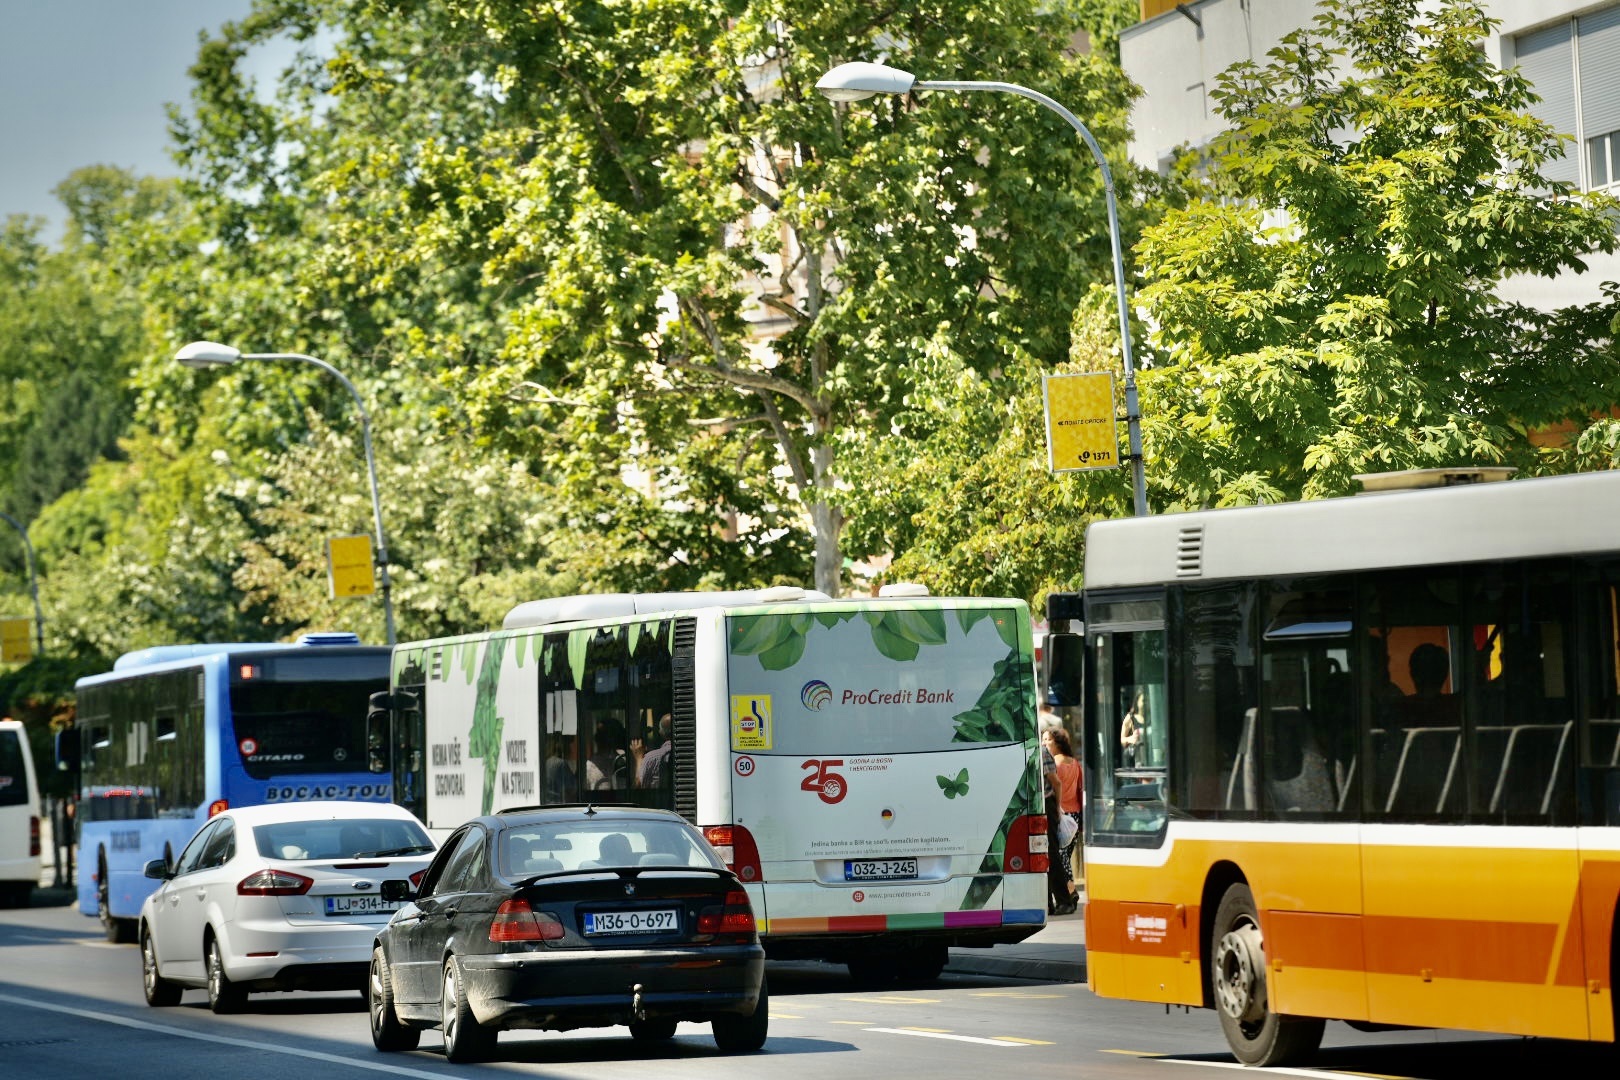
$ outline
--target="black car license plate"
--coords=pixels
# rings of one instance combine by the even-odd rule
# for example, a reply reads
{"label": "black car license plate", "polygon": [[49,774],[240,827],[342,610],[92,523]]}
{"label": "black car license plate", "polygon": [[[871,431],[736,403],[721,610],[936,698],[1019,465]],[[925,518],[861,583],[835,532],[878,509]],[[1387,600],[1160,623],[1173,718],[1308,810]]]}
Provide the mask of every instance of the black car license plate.
{"label": "black car license plate", "polygon": [[585,914],[584,931],[587,936],[665,932],[677,930],[679,926],[679,910],[674,908],[613,912],[589,912]]}
{"label": "black car license plate", "polygon": [[894,859],[860,860],[845,860],[845,880],[850,882],[863,881],[898,880],[915,879],[918,875],[918,864],[916,858],[900,858]]}
{"label": "black car license plate", "polygon": [[392,913],[401,906],[400,902],[386,900],[376,895],[340,895],[325,897],[325,915],[332,916],[378,914]]}

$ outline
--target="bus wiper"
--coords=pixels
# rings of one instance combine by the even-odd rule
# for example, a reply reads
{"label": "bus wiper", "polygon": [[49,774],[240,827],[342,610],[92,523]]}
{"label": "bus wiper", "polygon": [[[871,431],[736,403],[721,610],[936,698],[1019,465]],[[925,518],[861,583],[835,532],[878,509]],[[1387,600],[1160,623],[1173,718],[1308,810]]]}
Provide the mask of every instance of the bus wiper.
{"label": "bus wiper", "polygon": [[355,853],[349,858],[367,858],[401,856],[424,853],[434,850],[433,845],[423,845],[419,844],[390,849]]}

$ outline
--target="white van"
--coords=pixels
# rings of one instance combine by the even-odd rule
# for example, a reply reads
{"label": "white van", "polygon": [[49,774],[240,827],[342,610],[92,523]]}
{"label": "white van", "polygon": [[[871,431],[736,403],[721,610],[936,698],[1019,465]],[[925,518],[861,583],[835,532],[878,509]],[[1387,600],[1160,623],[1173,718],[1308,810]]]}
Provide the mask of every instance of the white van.
{"label": "white van", "polygon": [[25,906],[33,889],[38,884],[41,872],[41,823],[39,815],[39,796],[30,747],[23,724],[16,720],[0,720],[0,905]]}

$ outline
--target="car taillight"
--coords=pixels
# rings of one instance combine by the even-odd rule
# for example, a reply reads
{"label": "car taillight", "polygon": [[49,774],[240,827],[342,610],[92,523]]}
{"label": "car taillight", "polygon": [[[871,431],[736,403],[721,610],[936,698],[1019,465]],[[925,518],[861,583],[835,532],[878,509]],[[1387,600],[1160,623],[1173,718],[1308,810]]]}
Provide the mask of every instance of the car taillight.
{"label": "car taillight", "polygon": [[413,889],[420,890],[422,880],[426,873],[428,868],[424,868],[410,875],[409,880]]}
{"label": "car taillight", "polygon": [[564,937],[564,928],[556,916],[548,912],[535,912],[526,901],[519,899],[508,899],[501,904],[492,921],[488,936],[490,941],[497,943],[554,940]]}
{"label": "car taillight", "polygon": [[228,800],[222,799],[212,801],[208,807],[207,814],[209,819],[229,809],[229,804]]}
{"label": "car taillight", "polygon": [[758,882],[763,880],[762,867],[756,843],[747,828],[737,825],[714,825],[701,827],[705,838],[732,872],[744,882]]}
{"label": "car taillight", "polygon": [[750,937],[755,933],[756,924],[747,893],[740,889],[728,890],[722,906],[708,906],[700,911],[698,919],[698,933],[708,935],[726,935]]}
{"label": "car taillight", "polygon": [[1026,815],[1014,819],[1008,833],[1004,854],[1004,873],[1046,873],[1050,865],[1048,846],[1047,819],[1045,815]]}
{"label": "car taillight", "polygon": [[30,857],[38,857],[41,853],[40,828],[40,819],[36,816],[30,816]]}
{"label": "car taillight", "polygon": [[281,869],[263,869],[249,875],[238,883],[236,890],[239,895],[281,896],[304,895],[313,884],[313,879]]}

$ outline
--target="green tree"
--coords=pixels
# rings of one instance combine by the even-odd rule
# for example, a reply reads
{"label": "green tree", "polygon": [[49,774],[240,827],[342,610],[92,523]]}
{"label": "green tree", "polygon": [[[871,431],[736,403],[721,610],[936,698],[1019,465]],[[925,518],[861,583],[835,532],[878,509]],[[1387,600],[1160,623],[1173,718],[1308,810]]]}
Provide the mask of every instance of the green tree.
{"label": "green tree", "polygon": [[1533,90],[1516,70],[1497,70],[1482,49],[1491,21],[1473,0],[1325,0],[1312,27],[1287,36],[1264,64],[1238,63],[1220,78],[1214,97],[1233,129],[1212,148],[1208,192],[1146,231],[1137,253],[1146,283],[1137,300],[1158,329],[1153,339],[1168,363],[1142,379],[1150,477],[1157,506],[1200,506],[1346,494],[1357,472],[1502,461],[1532,472],[1568,467],[1567,451],[1537,451],[1527,432],[1564,420],[1585,424],[1620,399],[1608,303],[1541,311],[1501,298],[1504,278],[1581,269],[1587,253],[1616,250],[1612,199],[1545,180],[1539,168],[1565,148],[1550,127],[1529,115]]}
{"label": "green tree", "polygon": [[[1121,147],[1126,85],[1109,61],[1068,51],[1079,25],[1069,4],[943,0],[891,10],[802,0],[679,0],[663,3],[266,2],[209,55],[206,108],[181,140],[200,186],[258,237],[279,235],[278,207],[317,206],[319,252],[293,273],[306,293],[341,297],[323,309],[380,311],[375,359],[439,376],[478,439],[523,457],[556,493],[570,554],[590,585],[677,587],[802,579],[811,545],[817,586],[838,592],[846,516],[886,511],[841,488],[837,455],[849,437],[885,437],[908,392],[932,370],[920,357],[942,344],[966,369],[988,376],[1025,354],[1050,360],[1065,354],[1070,313],[1089,280],[1107,280],[1108,242],[1100,176],[1073,132],[1031,103],[985,95],[970,102],[891,100],[835,109],[812,90],[817,77],[839,60],[884,57],[934,78],[997,77],[1037,84],[1081,113],[1108,147]],[[231,50],[287,28],[305,32],[325,23],[340,41],[332,60],[295,69],[278,110],[267,110],[229,78]],[[401,300],[421,283],[436,306]]]}

